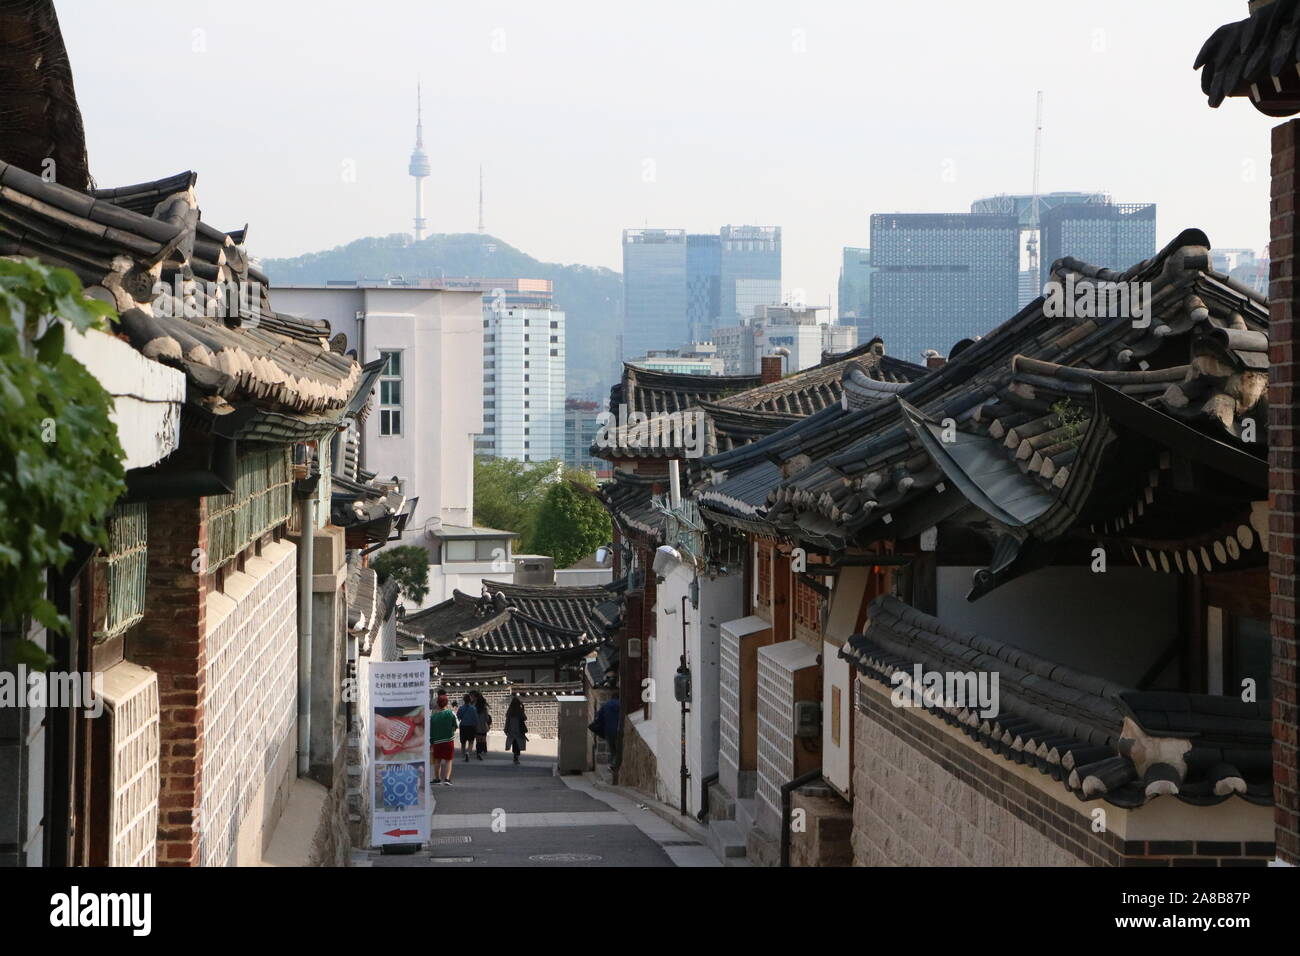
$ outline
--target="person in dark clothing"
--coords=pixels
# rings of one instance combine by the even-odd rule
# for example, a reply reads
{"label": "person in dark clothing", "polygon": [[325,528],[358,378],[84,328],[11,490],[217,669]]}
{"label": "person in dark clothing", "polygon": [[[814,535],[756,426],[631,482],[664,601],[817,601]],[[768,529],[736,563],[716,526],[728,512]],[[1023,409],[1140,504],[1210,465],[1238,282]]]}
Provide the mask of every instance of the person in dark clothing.
{"label": "person in dark clothing", "polygon": [[487,735],[491,725],[492,719],[486,699],[481,693],[477,693],[475,705],[478,717],[476,729],[476,757],[482,761],[487,750]]}
{"label": "person in dark clothing", "polygon": [[470,758],[470,748],[475,743],[477,732],[478,713],[471,694],[464,694],[463,702],[456,712],[459,728],[459,734],[462,754],[465,761],[468,762]]}
{"label": "person in dark clothing", "polygon": [[518,694],[514,694],[506,712],[505,722],[506,748],[513,752],[513,762],[518,764],[520,751],[526,749],[527,737],[526,713]]}
{"label": "person in dark clothing", "polygon": [[595,722],[608,745],[610,757],[609,767],[616,770],[620,765],[619,736],[621,708],[618,691],[614,691],[609,699],[599,708]]}

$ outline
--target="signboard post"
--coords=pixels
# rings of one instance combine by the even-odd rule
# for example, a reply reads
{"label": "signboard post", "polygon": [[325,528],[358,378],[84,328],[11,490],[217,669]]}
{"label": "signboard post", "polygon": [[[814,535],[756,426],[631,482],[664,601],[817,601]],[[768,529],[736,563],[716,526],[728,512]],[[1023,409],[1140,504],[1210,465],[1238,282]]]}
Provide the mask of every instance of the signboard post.
{"label": "signboard post", "polygon": [[364,784],[373,787],[371,845],[382,847],[397,844],[422,844],[428,841],[431,822],[428,739],[430,666],[427,660],[371,663],[369,670],[372,734],[366,745],[372,748],[373,779]]}

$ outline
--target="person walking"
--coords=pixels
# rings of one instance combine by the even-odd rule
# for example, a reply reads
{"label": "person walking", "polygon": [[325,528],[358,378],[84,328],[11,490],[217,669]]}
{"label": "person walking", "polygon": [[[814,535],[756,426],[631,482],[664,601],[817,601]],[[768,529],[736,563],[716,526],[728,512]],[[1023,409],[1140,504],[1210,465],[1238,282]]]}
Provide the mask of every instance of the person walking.
{"label": "person walking", "polygon": [[468,693],[463,696],[463,701],[456,713],[456,718],[459,723],[459,731],[462,755],[467,763],[470,758],[470,749],[474,745],[477,733],[478,712],[474,705],[474,699],[472,693]]}
{"label": "person walking", "polygon": [[492,719],[486,699],[481,693],[477,693],[477,698],[475,706],[477,711],[476,742],[476,755],[478,760],[482,761],[487,750],[487,735],[491,725]]}
{"label": "person walking", "polygon": [[621,707],[618,691],[613,691],[610,698],[599,708],[596,718],[593,723],[607,742],[610,757],[609,766],[611,770],[617,770],[620,765],[619,736]]}
{"label": "person walking", "polygon": [[527,737],[526,713],[521,700],[517,693],[513,695],[506,712],[505,722],[506,748],[513,752],[513,762],[518,765],[520,752],[526,749]]}
{"label": "person walking", "polygon": [[433,783],[451,786],[451,777],[455,759],[455,740],[457,725],[456,715],[449,708],[447,694],[439,693],[436,699],[436,708],[430,719],[429,726],[429,738],[432,745]]}

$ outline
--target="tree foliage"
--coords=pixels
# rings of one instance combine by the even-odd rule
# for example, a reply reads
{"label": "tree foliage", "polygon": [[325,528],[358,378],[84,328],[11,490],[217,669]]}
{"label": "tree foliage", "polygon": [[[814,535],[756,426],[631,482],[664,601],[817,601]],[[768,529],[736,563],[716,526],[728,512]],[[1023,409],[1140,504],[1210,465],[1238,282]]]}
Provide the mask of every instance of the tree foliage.
{"label": "tree foliage", "polygon": [[554,460],[537,463],[525,463],[509,459],[481,457],[475,460],[474,519],[477,525],[518,533],[521,547],[526,549],[532,537],[537,517],[550,486],[561,474],[560,462]]}
{"label": "tree foliage", "polygon": [[50,268],[34,260],[0,260],[0,430],[0,623],[16,627],[29,616],[50,629],[65,630],[69,623],[46,597],[46,570],[61,568],[73,554],[70,538],[107,545],[102,520],[125,489],[122,448],[109,417],[113,400],[91,373],[64,351],[65,319],[77,335],[102,326],[114,313],[108,305],[85,297],[78,278],[67,269]]}
{"label": "tree foliage", "polygon": [[589,477],[585,473],[569,471],[563,478],[550,486],[538,515],[534,533],[530,542],[531,550],[554,557],[557,569],[567,567],[612,539],[612,527],[609,515],[602,503],[593,495]]}
{"label": "tree foliage", "polygon": [[370,566],[376,573],[381,583],[391,577],[396,581],[403,596],[417,604],[421,603],[428,592],[428,554],[423,548],[413,545],[403,545],[383,551],[373,559]]}

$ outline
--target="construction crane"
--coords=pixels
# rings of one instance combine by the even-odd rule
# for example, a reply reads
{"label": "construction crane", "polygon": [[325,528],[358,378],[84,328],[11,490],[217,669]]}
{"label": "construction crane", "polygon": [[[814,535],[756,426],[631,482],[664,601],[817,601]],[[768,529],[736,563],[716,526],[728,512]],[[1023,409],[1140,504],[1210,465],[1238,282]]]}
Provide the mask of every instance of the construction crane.
{"label": "construction crane", "polygon": [[1037,94],[1034,147],[1032,190],[1030,202],[1030,215],[1031,229],[1026,248],[1029,260],[1029,269],[1036,274],[1039,268],[1039,197],[1040,181],[1041,141],[1043,125],[1043,93],[1040,89]]}

